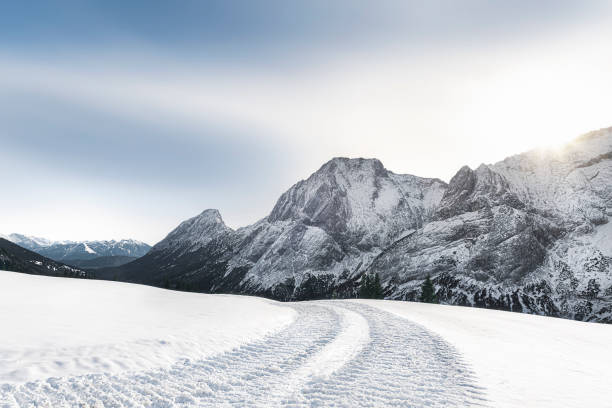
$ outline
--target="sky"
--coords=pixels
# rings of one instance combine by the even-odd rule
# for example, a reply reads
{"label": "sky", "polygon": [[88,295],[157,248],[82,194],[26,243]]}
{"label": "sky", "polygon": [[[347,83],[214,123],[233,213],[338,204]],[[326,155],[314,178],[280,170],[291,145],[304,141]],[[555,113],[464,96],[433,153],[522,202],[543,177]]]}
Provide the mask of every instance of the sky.
{"label": "sky", "polygon": [[218,208],[227,224],[234,228],[247,225],[267,215],[282,192],[333,157],[376,157],[391,171],[449,180],[461,166],[494,162],[529,149],[557,145],[592,130],[612,126],[612,5],[609,1],[362,0],[288,1],[185,0],[174,1],[53,1],[0,3],[0,234],[15,232],[60,240],[138,239],[153,245],[184,220],[208,208]]}

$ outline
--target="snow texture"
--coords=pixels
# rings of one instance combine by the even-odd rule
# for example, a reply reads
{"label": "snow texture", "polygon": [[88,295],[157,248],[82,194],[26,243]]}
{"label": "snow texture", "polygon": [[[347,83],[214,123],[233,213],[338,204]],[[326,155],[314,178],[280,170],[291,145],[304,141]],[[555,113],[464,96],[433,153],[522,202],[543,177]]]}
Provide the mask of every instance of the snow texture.
{"label": "snow texture", "polygon": [[610,384],[610,368],[612,364],[612,354],[608,351],[612,340],[612,325],[579,322],[553,318],[473,308],[425,304],[412,302],[359,300],[358,303],[375,307],[402,317],[436,333],[454,346],[474,370],[476,382],[486,389],[485,395],[493,407],[539,407],[543,408],[582,407],[609,407],[612,403],[612,388]]}
{"label": "snow texture", "polygon": [[291,323],[296,314],[291,310],[277,306],[276,302],[250,297],[215,295],[208,296],[163,290],[142,286],[109,282],[36,276],[0,271],[0,318],[3,335],[0,340],[0,383],[17,383],[56,377],[150,369],[174,364],[179,358],[200,359],[229,350],[245,342],[254,341]]}
{"label": "snow texture", "polygon": [[[35,301],[20,301],[18,296],[2,297],[2,316],[8,330],[17,334],[0,344],[4,369],[0,395],[0,406],[99,406],[110,407],[133,406],[252,406],[263,407],[286,406],[339,406],[343,407],[414,406],[460,407],[485,404],[484,390],[475,383],[472,373],[455,349],[440,337],[412,323],[372,307],[341,301],[324,301],[280,304],[255,298],[178,293],[157,289],[106,282],[79,281],[3,273],[0,277],[4,291],[20,294],[31,293]],[[176,342],[189,347],[171,347]],[[97,306],[83,305],[88,300]],[[43,293],[58,293],[48,297]]]}
{"label": "snow texture", "polygon": [[542,407],[608,406],[612,394],[607,373],[612,362],[608,349],[612,336],[612,326],[462,307],[418,304],[412,302],[348,300],[279,303],[258,298],[183,293],[121,283],[53,278],[0,272],[0,316],[5,334],[0,341],[0,407],[158,407],[225,406],[248,407],[306,407],[325,406],[348,407],[483,407],[537,406]]}

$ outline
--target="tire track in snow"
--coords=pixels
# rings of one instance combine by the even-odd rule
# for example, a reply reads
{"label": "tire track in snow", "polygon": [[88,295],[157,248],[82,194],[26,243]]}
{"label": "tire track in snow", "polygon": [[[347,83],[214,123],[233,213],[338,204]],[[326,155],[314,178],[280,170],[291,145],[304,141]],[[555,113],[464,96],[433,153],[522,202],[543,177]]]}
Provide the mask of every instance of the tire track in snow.
{"label": "tire track in snow", "polygon": [[483,388],[477,386],[472,372],[464,365],[458,352],[439,336],[428,331],[424,328],[407,320],[368,306],[345,301],[334,303],[341,307],[360,313],[368,322],[370,326],[371,340],[363,350],[345,366],[328,378],[314,380],[296,394],[293,402],[294,406],[357,407],[454,407],[487,406]]}
{"label": "tire track in snow", "polygon": [[287,328],[260,341],[244,345],[229,352],[199,361],[184,360],[167,369],[160,369],[143,372],[116,375],[96,374],[66,378],[56,378],[28,383],[17,387],[7,384],[0,387],[0,401],[5,401],[6,406],[77,407],[81,406],[122,407],[227,406],[269,406],[270,399],[276,395],[291,374],[304,366],[306,361],[335,339],[342,330],[341,317],[334,309],[323,305],[299,303],[288,305],[298,312],[296,320]]}
{"label": "tire track in snow", "polygon": [[169,368],[116,375],[96,374],[66,378],[55,378],[15,386],[7,384],[0,386],[0,407],[193,407],[270,407],[279,406],[302,407],[323,406],[327,407],[396,406],[409,407],[432,406],[437,407],[485,405],[482,390],[475,386],[471,372],[463,365],[457,352],[438,336],[409,321],[368,306],[344,301],[321,301],[286,304],[298,312],[298,318],[283,331],[217,356],[197,361],[183,360]]}
{"label": "tire track in snow", "polygon": [[342,330],[334,340],[328,344],[316,354],[312,356],[281,385],[285,391],[273,393],[277,397],[270,401],[270,406],[281,406],[291,404],[291,396],[296,390],[300,390],[309,381],[319,378],[327,378],[333,373],[340,369],[351,360],[360,352],[370,339],[368,322],[361,315],[343,308],[330,306],[333,310],[341,315],[341,324]]}

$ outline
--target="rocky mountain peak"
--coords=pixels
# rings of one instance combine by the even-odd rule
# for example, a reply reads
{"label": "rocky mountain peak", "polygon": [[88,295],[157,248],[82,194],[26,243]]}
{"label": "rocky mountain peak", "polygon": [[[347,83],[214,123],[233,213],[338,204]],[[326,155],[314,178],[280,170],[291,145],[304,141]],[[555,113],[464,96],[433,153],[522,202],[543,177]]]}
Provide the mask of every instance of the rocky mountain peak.
{"label": "rocky mountain peak", "polygon": [[386,170],[378,159],[362,159],[334,158],[326,163],[308,178],[297,183],[281,196],[267,219],[271,223],[282,221],[301,222],[307,225],[320,228],[343,245],[350,246],[354,245],[363,249],[386,246],[402,232],[419,226],[431,216],[441,197],[446,185],[438,180],[426,179],[410,175],[399,175]]}
{"label": "rocky mountain peak", "polygon": [[307,179],[299,182],[293,186],[280,197],[268,218],[271,222],[291,219],[295,220],[304,219],[313,224],[326,224],[331,228],[338,227],[338,224],[350,218],[351,210],[351,201],[361,201],[360,205],[369,205],[368,201],[376,197],[375,189],[380,185],[380,178],[388,177],[389,173],[378,159],[352,159],[341,157],[336,157],[327,162]]}
{"label": "rocky mountain peak", "polygon": [[461,167],[457,173],[452,177],[449,183],[446,195],[453,195],[458,192],[464,191],[471,192],[475,185],[476,179],[476,172],[466,165]]}
{"label": "rocky mountain peak", "polygon": [[220,213],[219,210],[215,209],[206,209],[196,217],[193,217],[200,220],[203,222],[210,222],[219,223],[225,225]]}
{"label": "rocky mountain peak", "polygon": [[337,174],[348,175],[356,173],[369,173],[378,176],[384,176],[387,172],[382,163],[377,159],[356,158],[336,157],[327,162],[316,172],[312,175],[323,174]]}
{"label": "rocky mountain peak", "polygon": [[224,222],[218,209],[205,209],[202,213],[183,222],[179,226],[169,233],[166,238],[154,246],[153,250],[160,250],[168,248],[181,247],[186,246],[192,248],[203,246],[211,241],[233,231]]}
{"label": "rocky mountain peak", "polygon": [[437,214],[438,219],[445,219],[463,213],[477,211],[483,208],[492,207],[498,205],[507,205],[514,208],[523,208],[524,205],[511,190],[509,181],[503,176],[487,165],[481,164],[475,171],[467,166],[463,166],[451,180],[440,203]]}

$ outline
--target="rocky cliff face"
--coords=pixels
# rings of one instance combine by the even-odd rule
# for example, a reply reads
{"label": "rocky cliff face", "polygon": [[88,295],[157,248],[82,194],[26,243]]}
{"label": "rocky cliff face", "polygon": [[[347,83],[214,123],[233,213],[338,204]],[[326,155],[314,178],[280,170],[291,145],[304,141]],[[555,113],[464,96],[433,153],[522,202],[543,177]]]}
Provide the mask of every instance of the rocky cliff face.
{"label": "rocky cliff face", "polygon": [[379,274],[388,297],[396,299],[414,299],[418,297],[422,280],[428,275],[432,277],[440,298],[447,303],[489,307],[587,320],[612,321],[612,196],[612,129],[606,129],[585,135],[557,150],[528,152],[492,165],[482,165],[474,170],[463,166],[447,186],[443,181],[391,173],[378,160],[335,158],[307,179],[296,184],[280,197],[269,216],[250,226],[234,230],[227,227],[216,210],[209,210],[183,223],[142,258],[113,271],[127,280],[209,292],[229,292],[267,295],[281,300],[355,296],[360,278],[366,272]]}
{"label": "rocky cliff face", "polygon": [[612,322],[612,228],[609,222],[612,202],[612,131],[607,129],[586,135],[556,151],[535,151],[511,157],[495,165],[483,165],[474,171],[463,167],[451,181],[441,201],[433,221],[385,249],[371,264],[369,271],[379,273],[386,284],[390,298],[413,299],[418,297],[420,280],[429,275],[433,277],[442,300],[449,303],[491,307],[579,319]]}
{"label": "rocky cliff face", "polygon": [[153,248],[148,255],[121,268],[119,272],[124,279],[162,285],[184,287],[207,291],[224,291],[261,294],[283,299],[303,299],[335,295],[350,296],[355,293],[355,283],[374,257],[404,234],[420,227],[430,220],[446,188],[446,183],[435,179],[426,179],[408,175],[397,175],[385,169],[378,160],[336,158],[327,163],[307,179],[299,182],[282,195],[269,216],[252,225],[234,231],[227,227],[216,210],[206,210],[199,216],[184,222]]}

